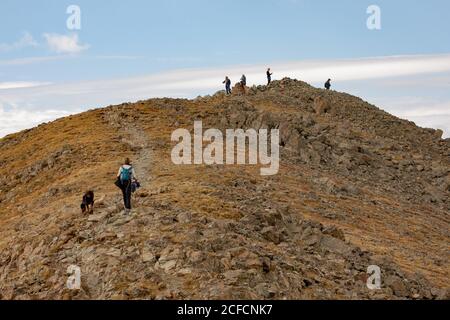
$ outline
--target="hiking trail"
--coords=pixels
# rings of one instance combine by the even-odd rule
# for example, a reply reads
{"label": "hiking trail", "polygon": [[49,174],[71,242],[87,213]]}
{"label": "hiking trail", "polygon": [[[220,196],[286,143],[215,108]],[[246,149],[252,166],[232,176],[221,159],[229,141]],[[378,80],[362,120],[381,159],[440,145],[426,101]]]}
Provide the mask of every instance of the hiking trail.
{"label": "hiking trail", "polygon": [[108,116],[110,125],[114,127],[118,132],[118,134],[122,134],[127,137],[122,140],[130,146],[132,150],[140,150],[136,158],[132,160],[134,169],[135,168],[137,177],[143,186],[148,186],[151,180],[151,172],[150,168],[152,156],[149,144],[149,140],[146,133],[139,125],[137,121],[134,122],[130,120],[128,116],[124,116],[125,112],[117,112],[117,110],[108,110]]}

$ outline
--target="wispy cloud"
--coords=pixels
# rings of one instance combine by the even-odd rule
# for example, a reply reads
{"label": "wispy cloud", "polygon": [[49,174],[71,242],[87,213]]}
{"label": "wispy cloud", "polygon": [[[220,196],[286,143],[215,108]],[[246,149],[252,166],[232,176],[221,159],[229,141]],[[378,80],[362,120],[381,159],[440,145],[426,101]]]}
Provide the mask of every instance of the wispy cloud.
{"label": "wispy cloud", "polygon": [[28,47],[37,47],[38,43],[36,42],[31,34],[27,32],[24,32],[21,38],[15,42],[13,43],[0,43],[0,52],[6,52],[13,51],[21,49]]}
{"label": "wispy cloud", "polygon": [[99,55],[94,57],[95,59],[104,60],[135,60],[144,58],[143,56],[139,56],[123,55]]}
{"label": "wispy cloud", "polygon": [[60,60],[81,58],[85,59],[108,60],[133,60],[142,59],[145,57],[139,56],[112,55],[87,56],[82,57],[78,56],[75,56],[71,54],[60,54],[58,55],[42,56],[21,58],[13,59],[0,60],[0,66],[8,66],[10,67],[27,65],[36,64],[46,63]]}
{"label": "wispy cloud", "polygon": [[444,134],[443,133],[443,138],[450,138],[450,115],[441,115],[436,115],[413,116],[411,116],[407,117],[408,120],[412,121],[418,125],[422,127],[439,129],[443,130]]}
{"label": "wispy cloud", "polygon": [[73,111],[55,110],[33,111],[12,109],[14,110],[5,110],[3,106],[0,103],[0,137],[3,137],[11,133],[38,125],[42,123],[46,122],[62,117],[70,115]]}
{"label": "wispy cloud", "polygon": [[381,104],[381,106],[388,105],[387,110],[395,112],[399,116],[404,118],[426,116],[436,116],[440,115],[445,116],[450,116],[450,101],[445,99],[430,98],[413,96],[407,96],[403,97],[386,99],[386,98],[377,99],[377,102]]}
{"label": "wispy cloud", "polygon": [[[304,61],[298,62],[276,63],[272,65],[272,69],[276,70],[278,77],[293,76],[311,82],[323,81],[331,77],[336,81],[362,80],[386,78],[433,73],[444,72],[450,71],[450,54],[444,54],[440,55],[393,56],[385,57],[366,58],[346,60],[338,60]],[[253,68],[248,68],[249,73],[261,74],[261,70],[262,66],[258,66],[256,70]],[[258,79],[262,77],[259,74]]]}
{"label": "wispy cloud", "polygon": [[[0,43],[0,52],[6,52],[13,51],[29,47],[47,47],[52,52],[58,54],[51,56],[38,56],[12,59],[0,60],[0,66],[16,66],[27,65],[64,59],[71,57],[75,54],[77,54],[90,48],[89,44],[81,44],[78,34],[74,33],[68,35],[64,35],[52,33],[47,33],[43,34],[46,44],[41,46],[33,37],[30,33],[24,32],[23,37],[13,43]],[[137,57],[131,56],[114,56],[97,56],[96,59],[137,59]]]}
{"label": "wispy cloud", "polygon": [[51,84],[51,82],[27,82],[21,81],[23,82],[0,82],[0,90],[12,89],[27,88],[37,87]]}
{"label": "wispy cloud", "polygon": [[63,56],[44,56],[42,57],[31,57],[12,59],[4,60],[0,60],[0,66],[18,66],[34,64],[39,63],[48,62],[63,59],[67,57]]}
{"label": "wispy cloud", "polygon": [[88,49],[89,45],[80,43],[79,37],[76,33],[68,35],[64,35],[53,33],[51,34],[47,33],[43,35],[45,39],[50,50],[57,53],[68,54],[74,54],[79,53]]}
{"label": "wispy cloud", "polygon": [[[26,106],[27,110],[51,110],[76,111],[129,101],[135,101],[155,97],[193,97],[203,94],[209,94],[221,89],[223,79],[226,74],[237,82],[242,73],[246,74],[250,85],[265,83],[265,69],[270,65],[257,65],[255,66],[239,66],[204,69],[195,69],[181,70],[152,75],[119,79],[112,79],[60,84],[53,84],[41,87],[18,88],[11,90],[1,90],[0,95],[0,102],[5,106],[12,105],[21,106],[20,110]],[[297,78],[312,83],[321,83],[330,76],[337,83],[358,83],[391,80],[406,80],[414,75],[416,81],[420,81],[421,77],[434,74],[450,73],[450,54],[442,55],[416,56],[402,56],[344,60],[309,61],[274,63],[270,66],[275,73],[274,78],[279,79],[285,77]],[[435,121],[435,116],[450,104],[450,95],[443,101],[439,101],[439,105],[434,100],[424,98],[421,104],[413,104],[407,101],[401,102],[392,100],[392,107],[387,98],[382,106],[395,114],[407,118],[428,117],[425,124],[435,128],[450,129],[450,125],[443,125],[441,121]],[[380,98],[384,97],[383,93],[378,93]],[[0,114],[0,122],[8,123],[2,119]],[[432,104],[437,108],[429,108]],[[30,126],[23,122],[24,127]],[[15,125],[12,130],[18,129]]]}

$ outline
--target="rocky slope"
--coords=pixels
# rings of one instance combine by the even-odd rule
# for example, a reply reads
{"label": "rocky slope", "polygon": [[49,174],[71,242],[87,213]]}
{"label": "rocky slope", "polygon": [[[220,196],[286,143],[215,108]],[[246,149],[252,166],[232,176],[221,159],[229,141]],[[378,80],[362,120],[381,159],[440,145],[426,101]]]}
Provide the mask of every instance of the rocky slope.
{"label": "rocky slope", "polygon": [[[193,100],[156,99],[105,108],[62,119],[0,140],[0,161],[2,172],[0,179],[0,299],[358,299],[449,299],[449,285],[450,141],[441,139],[442,132],[419,128],[410,122],[398,119],[353,96],[316,89],[300,81],[285,79],[269,86],[248,88],[245,94],[236,89],[233,96],[226,97],[223,92]],[[255,166],[176,166],[171,161],[171,133],[178,128],[192,129],[195,120],[203,120],[204,128],[279,128],[281,132],[281,167],[278,175],[263,178]],[[113,184],[115,174],[124,156],[132,156],[143,187],[134,197],[135,210],[129,218],[121,214],[120,195]],[[82,192],[88,189],[95,189],[98,202],[94,215],[82,215],[78,209]],[[82,274],[82,289],[77,291],[66,289],[67,269],[71,265],[80,266]],[[382,271],[382,289],[371,291],[366,286],[368,265],[378,265]]]}

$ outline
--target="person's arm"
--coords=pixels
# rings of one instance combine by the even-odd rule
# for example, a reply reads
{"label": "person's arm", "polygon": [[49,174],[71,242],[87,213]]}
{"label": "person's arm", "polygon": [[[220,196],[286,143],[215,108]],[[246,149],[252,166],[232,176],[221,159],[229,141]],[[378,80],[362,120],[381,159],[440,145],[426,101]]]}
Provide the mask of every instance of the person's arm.
{"label": "person's arm", "polygon": [[118,179],[120,176],[122,171],[122,167],[120,167],[118,172],[117,177]]}

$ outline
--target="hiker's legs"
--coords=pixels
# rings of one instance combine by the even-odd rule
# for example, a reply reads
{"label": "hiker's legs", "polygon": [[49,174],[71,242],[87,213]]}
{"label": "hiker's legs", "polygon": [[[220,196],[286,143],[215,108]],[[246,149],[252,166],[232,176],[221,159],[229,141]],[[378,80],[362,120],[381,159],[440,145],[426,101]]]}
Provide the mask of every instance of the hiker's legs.
{"label": "hiker's legs", "polygon": [[131,210],[131,182],[124,182],[124,186],[122,190],[125,209]]}
{"label": "hiker's legs", "polygon": [[126,190],[124,186],[122,189],[123,197],[123,202],[126,209]]}
{"label": "hiker's legs", "polygon": [[132,195],[131,188],[131,183],[130,181],[125,189],[125,208],[131,210],[131,193]]}

